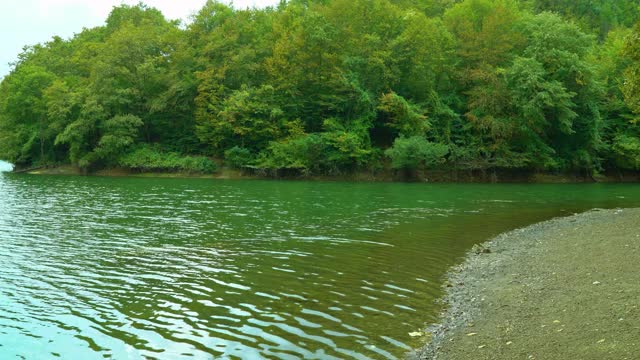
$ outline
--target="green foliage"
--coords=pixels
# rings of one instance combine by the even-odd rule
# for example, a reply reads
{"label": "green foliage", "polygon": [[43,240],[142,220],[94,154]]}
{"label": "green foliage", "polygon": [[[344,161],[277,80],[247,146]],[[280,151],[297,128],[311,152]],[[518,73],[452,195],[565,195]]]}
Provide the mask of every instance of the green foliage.
{"label": "green foliage", "polygon": [[[507,63],[513,55],[513,50],[518,46],[522,39],[521,35],[515,30],[515,26],[522,15],[517,2],[513,0],[466,0],[455,5],[446,12],[444,17],[445,23],[458,40],[458,51],[466,65],[473,69],[482,69],[482,64],[495,65]],[[473,72],[469,75],[474,76]]]}
{"label": "green foliage", "polygon": [[636,23],[639,19],[639,10],[640,3],[636,0],[617,0],[613,1],[609,0],[530,0],[529,2],[535,11],[551,11],[556,12],[572,20],[575,20],[584,30],[596,32],[601,38],[605,38],[608,32],[612,29],[623,26],[629,27]]}
{"label": "green foliage", "polygon": [[215,149],[221,149],[230,146],[249,146],[255,149],[263,148],[270,140],[279,138],[284,125],[283,112],[275,103],[275,96],[274,89],[268,85],[257,89],[251,89],[244,87],[233,92],[219,104],[208,102],[206,106],[208,110],[197,118],[199,125],[197,129],[200,138],[204,141],[211,144]]}
{"label": "green foliage", "polygon": [[83,105],[76,120],[72,121],[62,132],[58,134],[55,140],[55,145],[66,145],[68,148],[68,155],[70,160],[74,163],[81,164],[82,167],[86,167],[92,163],[95,156],[91,155],[97,141],[99,135],[97,126],[100,122],[105,120],[106,115],[103,108],[93,99],[87,99]]}
{"label": "green foliage", "polygon": [[389,93],[382,96],[379,102],[377,109],[379,113],[384,119],[383,121],[384,125],[393,131],[395,136],[406,136],[423,135],[429,126],[426,115],[420,113],[420,110],[410,104],[402,97],[394,93]]}
{"label": "green foliage", "polygon": [[640,138],[626,135],[619,135],[614,140],[612,148],[615,157],[616,165],[623,169],[634,170],[640,170]]}
{"label": "green foliage", "polygon": [[136,170],[147,172],[173,172],[178,171],[180,172],[209,174],[215,172],[217,168],[216,164],[209,158],[201,156],[183,156],[174,152],[163,152],[151,146],[143,146],[127,154],[120,157],[117,161],[117,165]]}
{"label": "green foliage", "polygon": [[419,136],[415,136],[407,138],[401,137],[395,140],[394,145],[384,153],[392,160],[392,168],[396,169],[415,170],[419,168],[432,168],[444,164],[446,160],[446,156],[449,152],[449,147],[444,144],[430,142],[423,137]]}
{"label": "green foliage", "polygon": [[549,79],[544,67],[537,60],[529,58],[517,58],[506,74],[509,84],[511,105],[520,124],[519,128],[515,129],[525,144],[529,144],[526,152],[533,157],[532,161],[538,168],[545,168],[554,163],[553,158],[555,151],[546,140],[551,136],[550,131],[556,131],[563,135],[567,138],[574,133],[573,122],[577,115],[574,111],[575,105],[572,101],[576,94],[570,92],[558,81]]}
{"label": "green foliage", "polygon": [[309,134],[279,142],[274,142],[262,153],[258,163],[259,168],[274,170],[296,170],[306,174],[315,174],[323,172],[328,167],[327,150],[327,146],[323,138],[317,134]]}
{"label": "green foliage", "polygon": [[254,156],[249,149],[236,146],[225,151],[224,154],[225,164],[232,168],[240,169],[249,166],[254,160]]}
{"label": "green foliage", "polygon": [[624,72],[624,76],[625,80],[622,88],[627,106],[637,115],[640,114],[640,22],[634,28],[632,33],[628,37],[624,49],[624,56],[630,60],[630,62]]}
{"label": "green foliage", "polygon": [[636,140],[640,134],[640,49],[640,25],[630,28],[638,20],[638,0],[358,0],[284,1],[275,8],[239,10],[218,1],[209,0],[186,27],[167,19],[157,10],[144,4],[115,6],[104,26],[84,30],[67,40],[55,36],[49,42],[27,47],[0,85],[0,157],[19,165],[71,163],[90,169],[119,166],[158,171],[211,171],[209,157],[224,155],[227,165],[314,174],[335,174],[380,167],[386,149],[393,167],[414,170],[438,165],[467,170],[518,169],[533,171],[580,171],[584,173],[617,169],[636,169]]}
{"label": "green foliage", "polygon": [[101,129],[102,135],[95,150],[99,157],[105,159],[117,158],[132,145],[133,145],[136,139],[138,130],[143,124],[141,119],[132,115],[126,115],[122,116],[116,116],[103,122]]}

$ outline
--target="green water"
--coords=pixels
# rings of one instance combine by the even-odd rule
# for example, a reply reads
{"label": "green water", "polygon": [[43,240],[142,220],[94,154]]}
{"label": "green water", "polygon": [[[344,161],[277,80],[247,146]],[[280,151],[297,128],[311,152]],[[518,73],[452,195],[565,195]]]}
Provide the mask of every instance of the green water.
{"label": "green water", "polygon": [[204,359],[219,358],[338,359],[397,358],[420,343],[407,334],[434,320],[440,309],[433,302],[441,295],[440,283],[447,268],[457,263],[471,246],[504,231],[549,218],[597,207],[640,206],[640,187],[635,185],[456,185],[347,183],[64,177],[0,174],[0,358],[131,359]]}

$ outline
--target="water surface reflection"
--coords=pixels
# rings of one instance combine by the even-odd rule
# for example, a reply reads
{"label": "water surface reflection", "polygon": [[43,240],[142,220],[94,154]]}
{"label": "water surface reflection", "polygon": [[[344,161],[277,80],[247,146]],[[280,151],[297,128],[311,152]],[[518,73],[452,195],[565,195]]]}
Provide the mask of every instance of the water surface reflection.
{"label": "water surface reflection", "polygon": [[420,342],[407,335],[435,319],[442,275],[474,244],[511,228],[594,207],[637,206],[640,192],[635,185],[446,185],[244,181],[25,176],[0,173],[0,356],[39,359],[58,356],[87,359],[110,358],[204,359],[215,358],[347,359],[397,358]]}

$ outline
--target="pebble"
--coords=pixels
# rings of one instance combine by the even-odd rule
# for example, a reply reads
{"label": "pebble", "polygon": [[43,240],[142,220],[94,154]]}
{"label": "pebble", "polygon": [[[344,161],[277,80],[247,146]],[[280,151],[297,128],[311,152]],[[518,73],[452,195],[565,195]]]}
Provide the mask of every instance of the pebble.
{"label": "pebble", "polygon": [[[537,328],[539,334],[551,337],[555,337],[560,341],[571,341],[576,334],[578,330],[573,327],[570,323],[565,326],[559,318],[555,319],[551,317],[554,313],[569,321],[573,316],[569,314],[568,309],[562,309],[566,306],[572,306],[562,302],[554,305],[554,301],[548,301],[552,306],[553,312],[547,313],[547,319],[539,322],[535,321],[531,325],[532,328]],[[611,304],[615,304],[616,309],[611,309],[612,314],[610,316],[614,326],[617,325],[622,325],[628,322],[629,330],[639,328],[631,320],[637,311],[636,309],[640,308],[640,303],[636,303],[636,301],[632,300],[632,296],[627,296],[619,298],[615,298],[615,294],[616,290],[621,291],[630,292],[629,290],[625,290],[622,286],[614,286],[615,289],[609,293],[614,294],[608,299]],[[468,340],[471,346],[468,350],[472,350],[475,345],[477,352],[476,357],[483,357],[480,355],[488,356],[493,355],[494,345],[490,348],[485,343],[477,344],[492,334],[486,332],[480,325],[476,326],[467,320],[463,322],[461,321],[459,326],[463,327],[460,335],[471,337],[478,336],[473,339]],[[511,270],[506,265],[504,270],[497,271],[500,275],[505,277],[505,280],[515,283],[517,285],[511,285],[519,291],[521,285],[526,287],[522,290],[527,292],[527,294],[533,294],[533,298],[538,291],[547,290],[542,287],[545,282],[540,280],[545,280],[544,278],[540,279],[534,277],[531,284],[523,284],[522,278],[531,280],[528,276]],[[612,282],[612,284],[605,287],[607,288],[612,286],[610,285],[619,285],[628,278],[617,279],[614,274],[610,278],[607,273],[595,268],[591,268],[590,270],[584,271],[580,271],[580,275],[583,277],[581,290],[590,291],[584,288],[588,283],[591,276],[592,286],[605,285],[598,279],[593,279],[593,276],[603,277],[603,280]],[[478,302],[484,303],[488,301],[493,303],[494,299],[489,296],[485,298],[486,294],[492,290],[492,288],[485,289],[474,294],[466,294],[465,298],[468,303],[471,297],[475,305],[480,306]],[[594,324],[589,324],[588,329],[589,328],[596,333],[587,341],[594,341],[598,348],[603,348],[617,344],[618,340],[612,338],[608,345],[605,345],[606,341],[606,338],[597,339],[597,335],[606,335],[604,334],[599,334],[599,330],[591,329]],[[558,279],[558,275],[562,279],[564,273],[560,270],[560,266],[557,268],[545,268],[544,273],[548,278],[551,274],[553,279]],[[632,247],[640,250],[640,246],[627,242],[627,245],[623,242],[614,250],[621,252],[629,253]],[[515,343],[511,341],[502,340],[502,350],[505,351],[519,349],[522,344],[511,346]],[[525,358],[534,359],[541,355],[528,354],[524,353]],[[524,300],[516,297],[513,304],[509,304],[510,306],[517,305],[518,302],[524,302]],[[460,282],[463,282],[458,279],[454,279],[450,283],[457,287]],[[464,331],[475,330],[482,331],[482,335],[476,336],[480,333],[474,332],[465,333]],[[491,262],[492,258],[488,256],[487,264],[493,266]],[[550,316],[553,322],[550,326],[547,322]],[[599,291],[595,288],[591,288],[591,293]],[[480,351],[480,349],[486,348],[489,352]],[[464,340],[460,346],[466,347]],[[636,237],[636,238],[640,237],[635,235],[631,234],[631,238]],[[566,328],[568,334],[562,334]],[[490,268],[487,273],[491,272],[494,268]],[[552,335],[553,331],[556,331],[557,335]],[[640,345],[637,341],[634,345]],[[467,280],[466,283],[470,283],[472,282]],[[481,285],[485,286],[484,281]],[[617,314],[618,319],[614,318]],[[615,324],[616,319],[619,323]],[[576,284],[578,288],[581,285]],[[616,267],[612,266],[612,270]],[[479,291],[482,287],[478,287]],[[562,315],[558,313],[562,311]],[[467,329],[463,329],[466,325]],[[549,326],[549,330],[545,329]],[[571,227],[566,228],[571,230]],[[473,267],[469,269],[474,269]],[[486,306],[490,305],[482,305]]]}

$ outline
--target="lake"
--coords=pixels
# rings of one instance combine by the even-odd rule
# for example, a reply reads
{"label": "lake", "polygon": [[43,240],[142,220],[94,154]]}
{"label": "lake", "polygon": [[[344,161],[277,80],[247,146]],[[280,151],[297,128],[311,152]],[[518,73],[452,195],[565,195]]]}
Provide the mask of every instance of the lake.
{"label": "lake", "polygon": [[13,167],[11,164],[0,160],[0,172],[3,172],[12,171]]}
{"label": "lake", "polygon": [[636,185],[515,185],[366,183],[75,177],[61,177],[0,174],[0,354],[2,358],[151,359],[271,358],[286,359],[395,359],[423,342],[408,335],[437,319],[443,276],[474,245],[500,233],[546,219],[598,207],[604,208],[640,206],[640,187]]}

